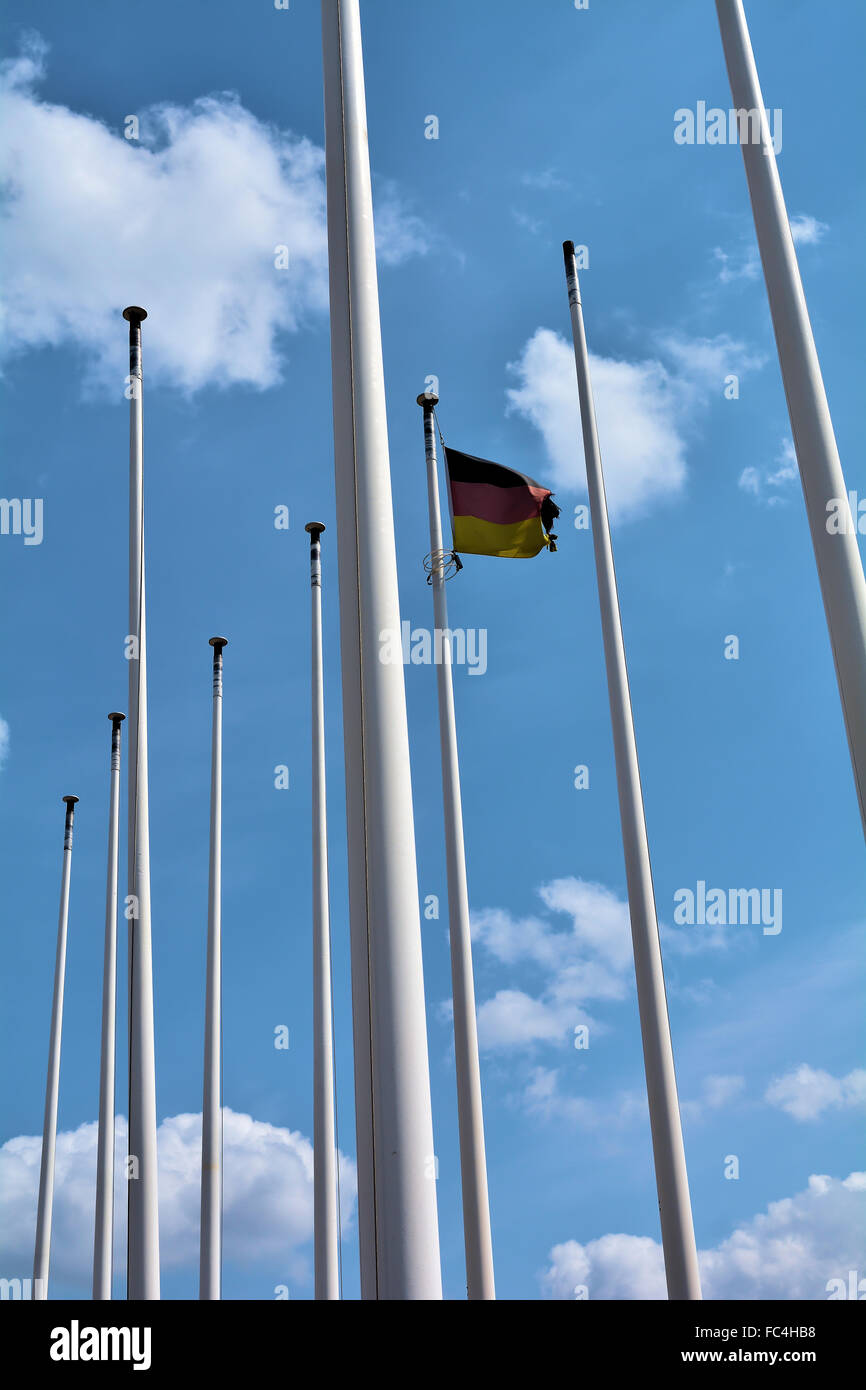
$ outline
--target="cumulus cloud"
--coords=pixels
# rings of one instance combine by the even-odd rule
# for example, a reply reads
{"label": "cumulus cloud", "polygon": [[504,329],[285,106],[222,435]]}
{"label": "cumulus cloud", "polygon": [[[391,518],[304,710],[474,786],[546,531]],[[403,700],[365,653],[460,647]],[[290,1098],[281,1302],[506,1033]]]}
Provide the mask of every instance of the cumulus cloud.
{"label": "cumulus cloud", "polygon": [[7,721],[0,717],[0,767],[1,769],[7,757],[10,743],[10,729]]}
{"label": "cumulus cloud", "polygon": [[770,506],[779,505],[788,500],[786,492],[796,480],[798,476],[798,465],[793,442],[788,436],[782,440],[773,465],[762,470],[750,465],[742,471],[737,484],[745,492]]}
{"label": "cumulus cloud", "polygon": [[[125,330],[119,310],[135,302],[148,309],[145,367],[150,376],[189,392],[210,384],[267,388],[281,379],[280,334],[295,332],[327,307],[327,258],[323,151],[310,140],[261,122],[230,92],[204,96],[185,108],[167,102],[140,112],[139,140],[129,140],[97,119],[41,100],[37,88],[44,73],[45,45],[32,37],[19,57],[0,68],[0,109],[6,136],[0,160],[0,182],[7,202],[2,217],[5,292],[0,315],[0,349],[5,356],[33,348],[73,344],[84,349],[91,385],[118,387],[125,375]],[[404,215],[394,185],[385,185],[377,227],[380,259],[391,264],[426,250],[424,228],[417,218]],[[278,268],[280,246],[288,249],[288,266]]]}
{"label": "cumulus cloud", "polygon": [[765,1099],[768,1103],[781,1109],[797,1120],[805,1122],[816,1120],[827,1110],[834,1109],[857,1108],[866,1106],[866,1069],[854,1069],[844,1077],[836,1078],[827,1072],[802,1063],[792,1071],[773,1080],[766,1090]]}
{"label": "cumulus cloud", "polygon": [[[612,518],[627,519],[642,514],[650,504],[676,496],[684,486],[687,469],[686,428],[690,428],[700,407],[708,400],[710,391],[721,391],[727,372],[743,373],[761,361],[725,335],[715,339],[690,339],[670,334],[657,337],[657,356],[635,361],[590,355],[590,365],[605,474],[606,493]],[[540,327],[525,345],[518,360],[507,365],[519,383],[507,391],[508,409],[523,416],[540,432],[546,447],[554,489],[586,492],[582,439],[572,347],[557,333]]]}
{"label": "cumulus cloud", "polygon": [[[698,1252],[704,1298],[747,1300],[819,1300],[828,1298],[827,1284],[833,1279],[847,1279],[849,1269],[862,1269],[866,1258],[863,1223],[866,1174],[855,1172],[843,1180],[821,1175],[809,1177],[807,1188],[793,1197],[770,1203],[766,1212],[737,1227],[732,1235],[715,1247]],[[546,1270],[540,1276],[543,1293],[552,1299],[664,1299],[666,1295],[662,1248],[655,1240],[620,1233],[606,1235],[583,1244],[573,1239],[553,1247]]]}
{"label": "cumulus cloud", "polygon": [[[247,1266],[279,1262],[289,1278],[305,1280],[309,1275],[306,1250],[313,1233],[313,1152],[311,1142],[301,1134],[224,1109],[224,1194],[223,1239],[225,1261]],[[51,1276],[65,1283],[88,1284],[91,1276],[96,1163],[97,1125],[93,1122],[57,1135]],[[160,1237],[160,1258],[163,1269],[197,1267],[199,1252],[201,1114],[183,1114],[164,1119],[158,1129]],[[6,1277],[26,1277],[32,1265],[41,1144],[40,1136],[19,1136],[0,1147],[0,1245]],[[127,1146],[127,1120],[118,1116],[115,1153],[115,1268],[125,1260],[126,1212],[125,1166]],[[350,1222],[356,1191],[355,1164],[341,1155],[340,1166],[344,1226]]]}

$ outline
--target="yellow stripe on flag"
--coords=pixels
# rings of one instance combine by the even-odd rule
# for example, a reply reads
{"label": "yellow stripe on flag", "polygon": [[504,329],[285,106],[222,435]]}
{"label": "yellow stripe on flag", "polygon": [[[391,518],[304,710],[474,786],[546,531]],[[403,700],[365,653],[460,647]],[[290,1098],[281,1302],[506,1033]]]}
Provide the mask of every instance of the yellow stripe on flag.
{"label": "yellow stripe on flag", "polygon": [[453,539],[455,552],[467,554],[481,554],[506,558],[533,558],[546,546],[547,537],[539,517],[509,524],[494,523],[471,516],[454,516],[453,521]]}

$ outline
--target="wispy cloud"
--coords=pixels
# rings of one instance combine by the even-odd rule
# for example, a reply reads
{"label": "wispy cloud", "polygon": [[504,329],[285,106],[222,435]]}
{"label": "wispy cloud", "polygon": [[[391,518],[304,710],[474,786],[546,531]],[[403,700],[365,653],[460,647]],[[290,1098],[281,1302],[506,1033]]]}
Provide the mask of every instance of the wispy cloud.
{"label": "wispy cloud", "polygon": [[[623,1000],[633,988],[633,954],[628,904],[605,885],[567,876],[542,885],[537,892],[550,915],[515,916],[502,908],[488,908],[472,914],[472,935],[477,950],[500,967],[521,967],[521,986],[528,972],[537,980],[533,990],[510,984],[482,1001],[478,1010],[479,1038],[484,1049],[531,1049],[540,1044],[563,1045],[574,1037],[574,1028],[586,1023],[599,1032],[607,1026],[590,1016],[590,1007]],[[718,949],[732,939],[720,929],[697,933],[662,927],[665,950],[685,954]],[[562,927],[562,918],[570,919],[569,926]]]}
{"label": "wispy cloud", "polygon": [[521,183],[526,187],[542,191],[560,190],[569,187],[568,183],[552,168],[541,170],[525,172],[521,177]]}
{"label": "wispy cloud", "polygon": [[740,489],[769,506],[775,506],[783,504],[789,500],[788,491],[799,475],[796,454],[791,437],[784,437],[772,466],[762,469],[752,466],[746,467],[739,476],[738,485]]}
{"label": "wispy cloud", "polygon": [[807,214],[798,214],[790,219],[790,227],[794,244],[816,245],[826,234],[830,229],[828,225]]}
{"label": "wispy cloud", "polygon": [[[718,246],[714,248],[713,255],[718,265],[717,278],[721,284],[756,281],[760,276],[761,264],[757,243],[752,239],[735,253]],[[802,213],[789,218],[789,224],[794,245],[817,245],[830,229],[829,225],[808,214]]]}

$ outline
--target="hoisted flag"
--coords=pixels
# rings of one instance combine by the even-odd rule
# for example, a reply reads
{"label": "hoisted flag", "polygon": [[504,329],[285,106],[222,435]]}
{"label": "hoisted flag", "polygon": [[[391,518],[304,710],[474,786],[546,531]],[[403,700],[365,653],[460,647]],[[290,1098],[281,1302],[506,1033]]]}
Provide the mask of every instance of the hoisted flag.
{"label": "hoisted flag", "polygon": [[556,536],[550,531],[560,509],[552,500],[552,492],[526,475],[501,465],[443,446],[448,476],[454,552],[480,554],[509,558],[532,558],[545,548],[556,551]]}

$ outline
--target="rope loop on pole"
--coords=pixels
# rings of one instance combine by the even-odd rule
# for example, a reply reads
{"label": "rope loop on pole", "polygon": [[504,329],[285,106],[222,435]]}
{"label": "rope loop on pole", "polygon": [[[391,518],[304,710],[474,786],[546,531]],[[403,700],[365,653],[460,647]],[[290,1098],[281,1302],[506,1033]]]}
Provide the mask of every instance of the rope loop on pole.
{"label": "rope loop on pole", "polygon": [[455,550],[442,549],[431,553],[424,557],[423,566],[427,577],[426,581],[428,585],[432,585],[435,575],[440,574],[443,580],[446,581],[456,576],[464,566]]}

